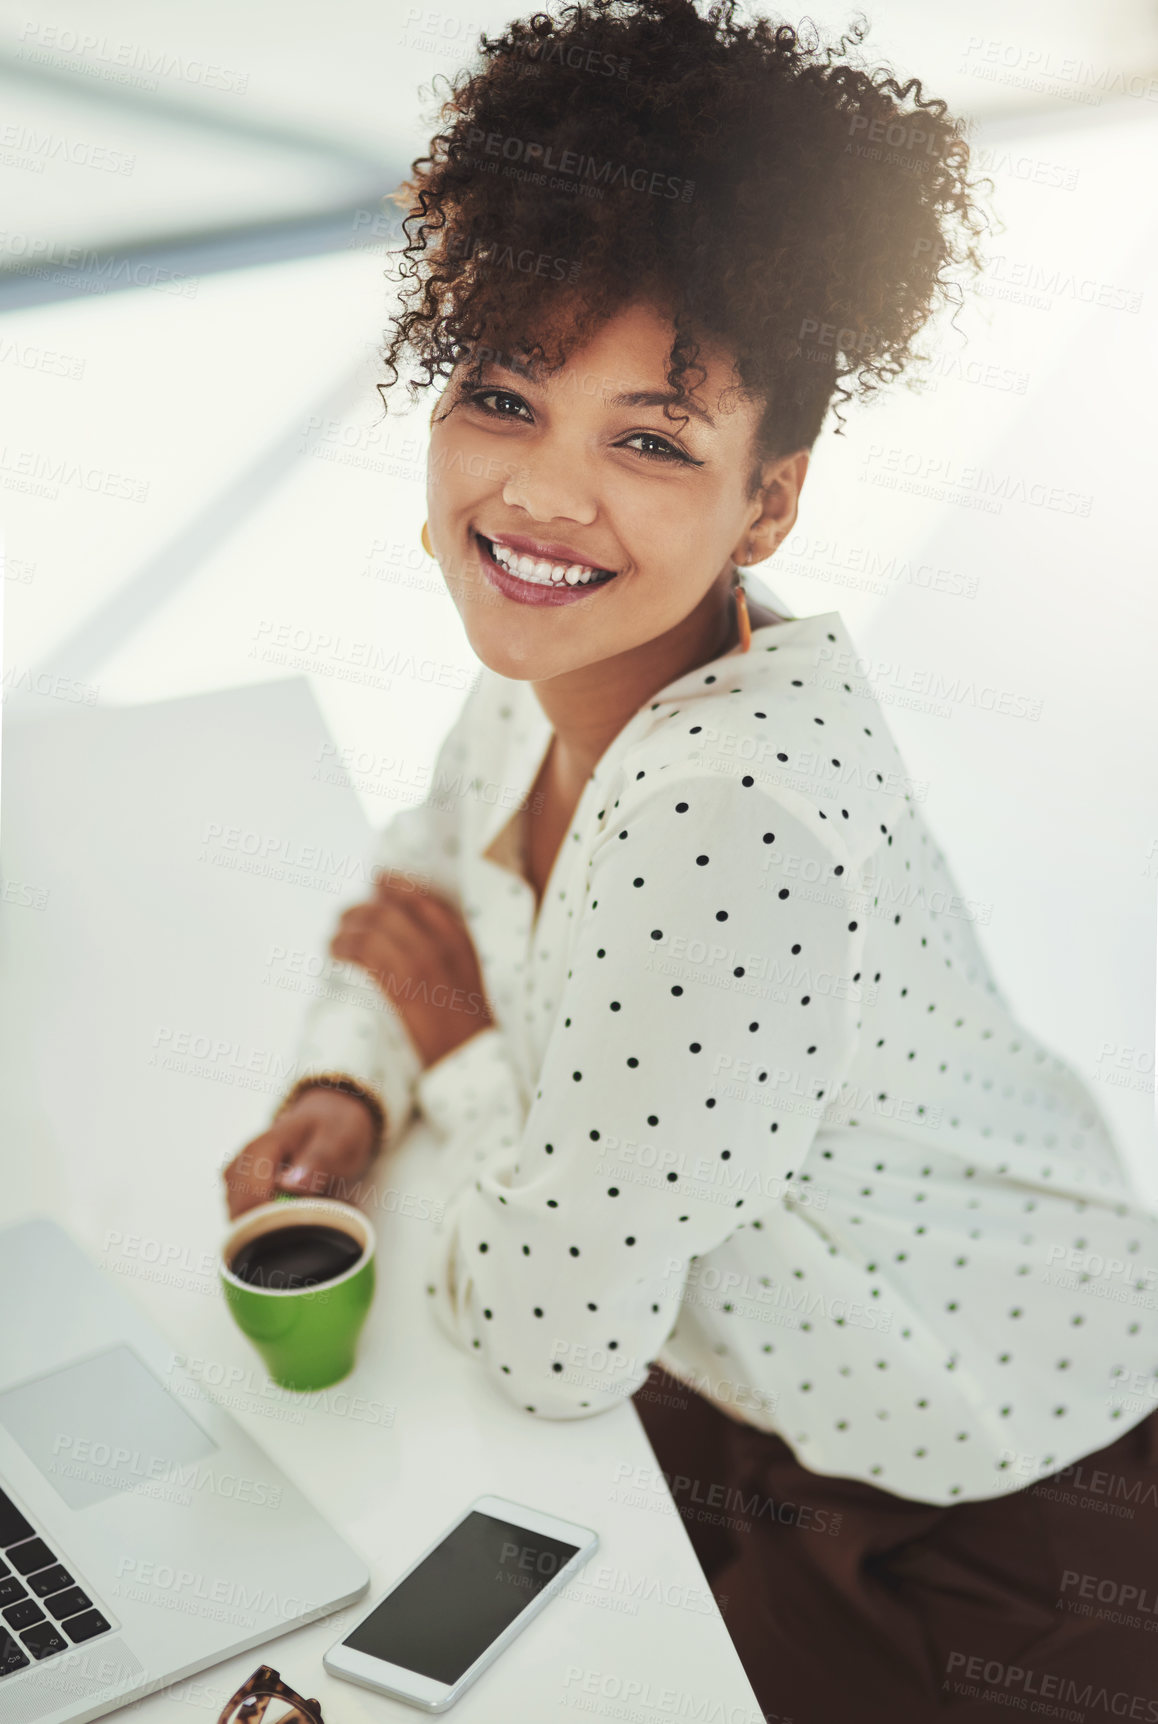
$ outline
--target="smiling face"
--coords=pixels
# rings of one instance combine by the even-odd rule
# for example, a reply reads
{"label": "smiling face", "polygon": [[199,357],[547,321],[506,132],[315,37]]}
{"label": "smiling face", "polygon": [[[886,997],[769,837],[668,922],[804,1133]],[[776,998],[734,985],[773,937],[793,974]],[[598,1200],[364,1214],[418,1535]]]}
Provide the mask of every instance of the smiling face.
{"label": "smiling face", "polygon": [[760,405],[739,394],[729,356],[704,346],[697,361],[707,372],[687,407],[668,420],[662,410],[673,327],[648,304],[638,303],[614,315],[552,376],[539,381],[491,361],[478,384],[464,388],[456,370],[432,417],[427,492],[430,540],[476,655],[505,677],[543,681],[613,658],[653,660],[678,640],[680,653],[718,639],[732,580],[732,563],[762,561],[791,528],[808,458],[804,451],[768,464],[760,494],[746,492]]}

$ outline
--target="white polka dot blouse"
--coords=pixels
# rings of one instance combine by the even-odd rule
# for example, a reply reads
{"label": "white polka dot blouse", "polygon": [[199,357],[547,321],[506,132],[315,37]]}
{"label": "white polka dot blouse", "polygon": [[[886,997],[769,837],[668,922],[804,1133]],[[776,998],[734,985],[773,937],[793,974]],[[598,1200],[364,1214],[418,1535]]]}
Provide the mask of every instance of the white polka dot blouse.
{"label": "white polka dot blouse", "polygon": [[1133,1190],[1110,1132],[1083,1080],[1013,1016],[990,970],[969,904],[938,847],[838,612],[756,628],[748,653],[731,652],[660,689],[611,743],[587,783],[538,910],[521,866],[521,812],[552,735],[532,688],[482,668],[439,754],[428,799],[396,815],[379,838],[377,864],[420,874],[464,912],[496,1021],[425,1071],[388,997],[351,965],[346,987],[312,1004],[297,1070],[346,1071],[381,1096],[390,1147],[420,1108],[462,1166],[429,1258],[427,1308],[515,1405],[544,1418],[592,1417],[634,1393],[655,1361],[735,1418],[779,1434],[810,1471],[859,1479],[906,1498],[945,1504],[1019,1489],[1102,1447],[1158,1407],[1158,1221]]}

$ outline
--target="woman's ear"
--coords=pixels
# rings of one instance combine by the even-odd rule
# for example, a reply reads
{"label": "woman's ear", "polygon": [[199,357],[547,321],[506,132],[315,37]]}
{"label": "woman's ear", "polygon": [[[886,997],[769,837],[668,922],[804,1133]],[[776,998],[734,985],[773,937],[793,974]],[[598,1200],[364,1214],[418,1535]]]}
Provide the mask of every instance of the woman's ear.
{"label": "woman's ear", "polygon": [[749,524],[742,541],[732,553],[734,562],[753,564],[765,560],[792,531],[797,518],[799,496],[810,464],[810,451],[800,450],[790,455],[776,458],[764,467],[758,498],[758,511]]}

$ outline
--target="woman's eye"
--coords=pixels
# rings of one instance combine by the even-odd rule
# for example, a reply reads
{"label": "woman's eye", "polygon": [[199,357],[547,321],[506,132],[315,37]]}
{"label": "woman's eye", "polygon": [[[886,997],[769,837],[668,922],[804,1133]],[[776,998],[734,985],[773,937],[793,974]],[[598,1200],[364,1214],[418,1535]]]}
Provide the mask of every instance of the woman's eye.
{"label": "woman's eye", "polygon": [[686,463],[690,460],[683,452],[678,450],[654,433],[644,432],[632,434],[623,447],[638,439],[647,439],[659,445],[659,449],[651,451],[643,450],[637,451],[648,459]]}
{"label": "woman's eye", "polygon": [[[652,449],[640,449],[634,452],[649,460],[673,463],[690,464],[690,458],[657,434],[649,431],[633,434],[617,447],[628,447],[637,440],[646,440],[657,446]],[[493,417],[518,418],[517,413],[504,411],[498,407],[483,405],[488,401],[502,401],[513,402],[517,408],[525,408],[526,404],[521,398],[511,392],[494,388],[473,391],[466,397],[469,404],[476,406],[483,413]]]}
{"label": "woman's eye", "polygon": [[503,399],[514,402],[519,406],[525,405],[520,398],[510,392],[492,388],[474,392],[468,396],[470,404],[479,406],[480,410],[493,416],[502,417],[514,417],[514,415],[502,412],[498,409],[482,406],[483,401],[487,399]]}

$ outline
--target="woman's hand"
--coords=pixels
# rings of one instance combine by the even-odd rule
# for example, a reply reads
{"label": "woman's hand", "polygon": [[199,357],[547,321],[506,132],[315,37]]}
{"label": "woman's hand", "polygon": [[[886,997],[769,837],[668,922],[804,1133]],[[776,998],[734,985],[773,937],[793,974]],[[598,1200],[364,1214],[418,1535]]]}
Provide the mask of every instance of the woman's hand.
{"label": "woman's hand", "polygon": [[332,1196],[352,1203],[358,1199],[360,1182],[372,1160],[378,1129],[367,1103],[343,1092],[320,1087],[304,1090],[267,1130],[245,1145],[223,1172],[230,1219],[274,1198],[279,1190],[299,1195]]}
{"label": "woman's hand", "polygon": [[384,872],[377,879],[374,899],[345,911],[329,949],[335,958],[351,961],[366,969],[400,1014],[426,1068],[494,1021],[487,1002],[477,955],[466,924],[455,907],[429,889],[398,873]]}

